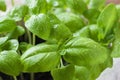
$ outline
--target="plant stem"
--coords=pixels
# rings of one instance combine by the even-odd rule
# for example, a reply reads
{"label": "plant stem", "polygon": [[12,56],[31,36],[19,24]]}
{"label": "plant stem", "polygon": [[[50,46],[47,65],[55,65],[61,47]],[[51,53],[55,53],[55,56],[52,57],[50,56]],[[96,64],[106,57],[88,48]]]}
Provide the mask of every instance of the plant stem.
{"label": "plant stem", "polygon": [[13,7],[14,5],[14,0],[11,0],[11,3]]}
{"label": "plant stem", "polygon": [[17,80],[17,77],[15,76],[13,76],[14,80]]}
{"label": "plant stem", "polygon": [[[34,34],[33,33],[32,41],[33,47],[35,44],[36,38]],[[31,73],[30,76],[30,80],[34,80],[34,73]]]}
{"label": "plant stem", "polygon": [[65,66],[63,64],[62,58],[60,59],[61,65],[61,67]]}
{"label": "plant stem", "polygon": [[35,35],[33,33],[33,43],[31,44],[35,45],[36,39]]}
{"label": "plant stem", "polygon": [[32,43],[31,36],[30,32],[27,30],[28,39],[30,44]]}
{"label": "plant stem", "polygon": [[34,73],[31,73],[30,76],[30,80],[34,80]]}

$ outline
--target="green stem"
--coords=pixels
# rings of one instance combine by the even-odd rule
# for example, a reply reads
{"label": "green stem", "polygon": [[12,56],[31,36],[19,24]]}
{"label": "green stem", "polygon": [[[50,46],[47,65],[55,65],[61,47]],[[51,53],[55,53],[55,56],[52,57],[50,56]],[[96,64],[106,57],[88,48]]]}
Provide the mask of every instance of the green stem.
{"label": "green stem", "polygon": [[[35,44],[36,38],[34,34],[33,33],[32,41],[33,47]],[[34,73],[31,73],[30,76],[31,77],[30,80],[34,80]]]}
{"label": "green stem", "polygon": [[31,73],[30,76],[30,80],[34,80],[34,73]]}
{"label": "green stem", "polygon": [[34,34],[33,35],[33,44],[34,46],[36,42],[36,38]]}
{"label": "green stem", "polygon": [[32,42],[31,38],[32,40],[32,38],[30,33],[27,29],[28,38],[30,45]]}
{"label": "green stem", "polygon": [[11,0],[12,7],[13,6],[15,5],[14,0]]}
{"label": "green stem", "polygon": [[17,77],[15,76],[13,76],[14,80],[17,80]]}
{"label": "green stem", "polygon": [[65,66],[63,64],[62,57],[60,61],[61,63],[61,67]]}

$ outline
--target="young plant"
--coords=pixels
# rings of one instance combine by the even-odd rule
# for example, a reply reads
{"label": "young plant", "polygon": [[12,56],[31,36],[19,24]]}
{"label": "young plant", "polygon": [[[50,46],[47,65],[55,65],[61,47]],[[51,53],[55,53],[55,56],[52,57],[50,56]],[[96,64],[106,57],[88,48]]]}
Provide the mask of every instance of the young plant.
{"label": "young plant", "polygon": [[[15,80],[17,80],[16,76],[17,76],[21,73],[31,73],[31,80],[34,80],[34,73],[41,72],[50,72],[54,80],[94,80],[108,67],[112,67],[113,57],[120,57],[120,52],[119,48],[120,46],[119,42],[120,42],[119,36],[120,30],[119,17],[120,8],[113,3],[106,5],[106,0],[72,0],[25,0],[26,3],[19,6],[14,6],[12,10],[11,10],[4,16],[0,17],[0,71],[6,74],[13,76]],[[0,10],[5,10],[5,6],[1,2],[2,6],[0,6]],[[36,42],[41,40],[44,42]],[[3,0],[1,0],[5,4]]]}

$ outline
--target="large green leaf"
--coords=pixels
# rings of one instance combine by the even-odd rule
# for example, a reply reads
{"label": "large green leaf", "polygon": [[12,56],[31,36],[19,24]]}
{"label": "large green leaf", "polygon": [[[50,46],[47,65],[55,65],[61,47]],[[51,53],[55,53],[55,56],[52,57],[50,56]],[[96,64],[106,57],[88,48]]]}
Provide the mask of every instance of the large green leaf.
{"label": "large green leaf", "polygon": [[0,21],[0,35],[2,33],[9,32],[15,29],[16,25],[16,23],[13,19],[9,18],[1,18]]}
{"label": "large green leaf", "polygon": [[6,9],[6,7],[5,0],[0,0],[0,10],[5,11]]}
{"label": "large green leaf", "polygon": [[7,34],[7,36],[10,40],[11,38],[14,39],[19,39],[17,38],[25,33],[25,29],[21,26],[17,26],[15,29]]}
{"label": "large green leaf", "polygon": [[8,11],[8,16],[9,16],[15,20],[15,21],[19,21],[23,19],[28,12],[28,7],[25,5],[19,5],[21,6],[16,6],[11,10],[10,11],[9,13]]}
{"label": "large green leaf", "polygon": [[1,48],[3,50],[12,50],[17,51],[19,44],[17,40],[16,39],[12,39],[10,40],[9,40],[5,43],[4,44]]}
{"label": "large green leaf", "polygon": [[30,10],[32,13],[37,14],[46,12],[47,8],[47,4],[46,0],[26,0],[26,3],[30,9]]}
{"label": "large green leaf", "polygon": [[69,66],[60,67],[62,68],[55,69],[51,71],[51,74],[54,80],[73,80],[75,72],[75,69],[73,65],[67,65]]}
{"label": "large green leaf", "polygon": [[66,13],[62,13],[56,16],[71,30],[71,32],[74,32],[80,29],[84,26],[84,23],[82,19],[78,16],[72,13],[64,12]]}
{"label": "large green leaf", "polygon": [[[101,13],[97,21],[97,22],[98,25],[101,29],[98,36],[99,40],[102,39],[104,39],[106,35],[110,33],[115,22],[117,18],[117,10],[114,4],[110,4],[106,6]],[[108,15],[109,12],[110,15]]]}
{"label": "large green leaf", "polygon": [[86,66],[90,66],[102,63],[107,59],[108,55],[108,50],[104,47],[102,46],[98,43],[92,40],[92,39],[80,37],[75,37],[77,38],[74,38],[70,40],[65,44],[65,49],[63,50],[67,53],[64,54],[64,58],[67,62],[77,65],[84,66],[82,65]]}
{"label": "large green leaf", "polygon": [[24,66],[24,72],[44,72],[49,71],[56,67],[58,65],[60,58],[60,56],[57,52],[57,50],[58,46],[53,44],[54,45],[46,44],[42,43],[44,44],[40,44],[30,48],[21,56],[22,63]]}
{"label": "large green leaf", "polygon": [[87,6],[85,2],[82,0],[66,0],[66,3],[68,3],[68,6],[76,12],[79,13],[83,13],[86,9],[87,11]]}
{"label": "large green leaf", "polygon": [[4,73],[12,76],[15,76],[20,75],[18,74],[22,71],[22,67],[23,67],[20,60],[20,56],[14,51],[2,51],[4,52],[0,52],[0,71]]}
{"label": "large green leaf", "polygon": [[25,23],[26,26],[28,30],[29,30],[34,34],[43,39],[47,40],[49,37],[51,29],[50,20],[48,16],[44,14],[40,14],[38,15],[33,15],[29,18],[31,19],[28,19]]}

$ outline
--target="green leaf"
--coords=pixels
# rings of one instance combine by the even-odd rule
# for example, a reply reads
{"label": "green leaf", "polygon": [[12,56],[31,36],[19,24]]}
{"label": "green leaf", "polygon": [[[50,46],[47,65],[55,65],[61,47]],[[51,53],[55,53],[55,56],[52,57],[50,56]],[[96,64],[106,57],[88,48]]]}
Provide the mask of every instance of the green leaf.
{"label": "green leaf", "polygon": [[32,45],[28,43],[24,42],[21,42],[19,45],[19,50],[23,53],[27,50],[32,47]]}
{"label": "green leaf", "polygon": [[9,16],[16,21],[19,21],[23,19],[28,12],[28,7],[25,5],[19,5],[21,6],[16,6],[11,10],[10,11],[9,13],[8,11],[8,16]]}
{"label": "green leaf", "polygon": [[17,51],[19,44],[17,40],[15,39],[10,39],[12,40],[8,40],[1,48],[3,50],[12,50]]}
{"label": "green leaf", "polygon": [[22,70],[22,65],[20,60],[20,56],[14,51],[2,51],[4,52],[0,52],[0,71],[6,74],[13,76],[18,76],[19,74]]}
{"label": "green leaf", "polygon": [[92,40],[92,39],[80,37],[75,37],[77,38],[74,38],[68,41],[65,45],[65,50],[66,54],[64,54],[64,59],[68,62],[76,65],[83,66],[90,66],[102,63],[107,59],[108,55],[108,50],[104,47],[102,46],[98,43]]}
{"label": "green leaf", "polygon": [[67,2],[69,7],[70,5],[70,9],[71,7],[75,12],[79,13],[83,13],[86,9],[87,11],[87,6],[85,2],[82,0],[66,0],[66,4]]}
{"label": "green leaf", "polygon": [[66,12],[62,13],[56,16],[71,30],[71,32],[74,32],[80,29],[84,26],[84,23],[82,19],[78,16],[72,13],[71,13]]}
{"label": "green leaf", "polygon": [[[51,30],[50,39],[53,38],[57,39],[58,40],[65,39],[69,38],[72,34],[68,27],[59,20],[54,14],[50,13],[48,15],[50,19],[52,29]],[[64,33],[64,34],[63,35],[63,33]]]}
{"label": "green leaf", "polygon": [[[68,27],[67,28],[64,24],[60,23],[62,24],[55,24],[52,29],[51,32],[51,36],[55,37],[57,40],[65,39],[69,38],[72,34]],[[63,35],[63,33],[64,33],[64,34]]]}
{"label": "green leaf", "polygon": [[97,9],[89,9],[85,11],[84,11],[83,15],[89,20],[89,24],[95,24],[97,21],[98,17],[100,13],[101,12]]}
{"label": "green leaf", "polygon": [[8,37],[0,37],[0,47],[2,47],[2,44],[3,46],[8,39]]}
{"label": "green leaf", "polygon": [[92,25],[88,25],[90,32],[90,38],[96,41],[98,41],[98,37],[95,36],[98,36],[99,30],[100,30],[98,26],[99,25],[93,24]]}
{"label": "green leaf", "polygon": [[6,7],[5,0],[0,0],[0,10],[5,11],[6,11]]}
{"label": "green leaf", "polygon": [[116,5],[118,16],[120,20],[120,5]]}
{"label": "green leaf", "polygon": [[[99,40],[104,39],[106,35],[110,33],[115,22],[117,18],[117,10],[114,4],[110,4],[106,6],[101,13],[97,21],[98,26],[101,28],[101,29],[98,36]],[[108,15],[109,12],[110,15]]]}
{"label": "green leaf", "polygon": [[46,72],[51,70],[57,66],[59,62],[60,58],[60,56],[57,52],[57,50],[58,46],[53,44],[53,45],[46,44],[42,43],[44,44],[40,44],[30,48],[21,56],[22,63],[24,66],[24,72]]}
{"label": "green leaf", "polygon": [[60,67],[62,68],[55,69],[51,71],[51,74],[54,80],[73,80],[74,75],[75,71],[75,69],[73,65],[67,65],[69,66]]}
{"label": "green leaf", "polygon": [[10,32],[16,28],[16,23],[13,19],[9,18],[1,18],[0,21],[0,34],[3,33]]}
{"label": "green leaf", "polygon": [[89,37],[90,35],[90,31],[88,26],[87,26],[83,27],[83,28],[79,30],[74,33],[73,34],[74,37]]}
{"label": "green leaf", "polygon": [[120,34],[119,36],[120,32],[120,28],[118,24],[118,28],[117,26],[114,32],[115,36],[115,39],[113,43],[112,51],[111,56],[114,57],[120,57]]}
{"label": "green leaf", "polygon": [[27,4],[30,10],[33,14],[37,14],[46,12],[47,8],[47,4],[46,0],[26,0],[26,4]]}
{"label": "green leaf", "polygon": [[106,0],[90,0],[89,3],[89,7],[92,8],[101,9],[105,6],[106,2]]}
{"label": "green leaf", "polygon": [[50,20],[48,16],[44,14],[40,14],[38,15],[33,15],[29,18],[31,19],[28,19],[25,23],[26,26],[28,30],[29,30],[34,34],[43,39],[47,40],[49,37],[51,29]]}
{"label": "green leaf", "polygon": [[7,36],[9,39],[13,38],[11,39],[15,38],[13,39],[18,39],[18,37],[23,35],[25,33],[25,29],[21,26],[17,26],[14,30],[7,34]]}
{"label": "green leaf", "polygon": [[75,66],[75,78],[77,78],[79,80],[89,80],[88,77],[90,76],[90,72],[86,67],[80,66]]}

